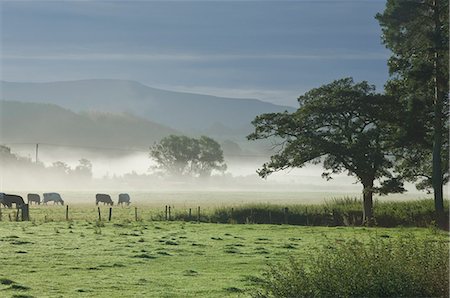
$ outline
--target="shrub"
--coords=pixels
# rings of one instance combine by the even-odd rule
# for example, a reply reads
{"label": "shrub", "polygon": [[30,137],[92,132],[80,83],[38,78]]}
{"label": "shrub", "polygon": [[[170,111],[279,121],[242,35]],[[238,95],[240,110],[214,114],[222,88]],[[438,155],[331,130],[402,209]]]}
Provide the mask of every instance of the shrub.
{"label": "shrub", "polygon": [[308,262],[302,262],[292,259],[287,263],[274,266],[263,273],[263,277],[253,295],[258,298],[267,297],[449,297],[449,250],[448,239],[436,240],[436,237],[428,237],[420,239],[410,236],[404,236],[398,239],[384,238],[380,237],[371,239],[369,243],[364,244],[356,240],[343,242],[332,247],[325,248]]}

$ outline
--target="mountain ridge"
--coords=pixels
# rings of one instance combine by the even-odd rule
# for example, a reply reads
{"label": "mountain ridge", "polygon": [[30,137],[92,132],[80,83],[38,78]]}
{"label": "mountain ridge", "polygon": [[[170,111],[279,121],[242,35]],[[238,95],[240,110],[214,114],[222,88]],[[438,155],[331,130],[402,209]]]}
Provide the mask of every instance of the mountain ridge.
{"label": "mountain ridge", "polygon": [[200,133],[215,131],[210,128],[219,125],[229,128],[230,135],[238,135],[242,137],[251,132],[252,128],[250,123],[258,114],[288,111],[292,112],[296,108],[265,102],[258,99],[240,98],[232,98],[159,89],[147,86],[136,81],[111,79],[89,79],[85,80],[48,82],[42,83],[36,82],[32,83],[0,81],[1,95],[1,100],[52,103],[74,111],[95,110],[110,112],[128,112],[137,116],[168,126],[185,133]]}

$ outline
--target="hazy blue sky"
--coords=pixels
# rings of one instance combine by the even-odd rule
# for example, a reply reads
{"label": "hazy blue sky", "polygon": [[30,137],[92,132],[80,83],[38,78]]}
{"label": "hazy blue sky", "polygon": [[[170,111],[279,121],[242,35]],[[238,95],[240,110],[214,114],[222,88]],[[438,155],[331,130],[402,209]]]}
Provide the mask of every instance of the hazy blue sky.
{"label": "hazy blue sky", "polygon": [[352,76],[357,80],[367,80],[381,89],[388,75],[386,61],[389,54],[380,41],[380,28],[373,16],[384,9],[385,1],[380,0],[330,1],[173,1],[167,2],[145,1],[46,1],[1,1],[2,79],[10,81],[47,81],[98,78],[114,78],[135,80],[154,87],[236,97],[251,97],[296,106],[296,97],[309,89],[345,76]]}

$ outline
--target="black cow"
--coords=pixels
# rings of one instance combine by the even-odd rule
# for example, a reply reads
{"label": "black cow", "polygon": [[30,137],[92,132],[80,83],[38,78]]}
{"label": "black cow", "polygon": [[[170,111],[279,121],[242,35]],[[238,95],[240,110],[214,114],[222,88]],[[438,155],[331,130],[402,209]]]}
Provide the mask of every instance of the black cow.
{"label": "black cow", "polygon": [[40,205],[41,201],[41,199],[39,195],[40,194],[29,193],[27,196],[28,204],[30,204],[31,205],[33,201],[36,204]]}
{"label": "black cow", "polygon": [[17,208],[25,204],[25,203],[22,197],[17,195],[0,193],[0,203],[9,208],[12,208],[12,204],[15,204]]}
{"label": "black cow", "polygon": [[96,205],[98,205],[100,201],[101,202],[105,204],[113,206],[113,202],[110,196],[111,195],[105,194],[96,194]]}
{"label": "black cow", "polygon": [[118,205],[121,205],[126,204],[127,206],[130,205],[130,198],[129,194],[125,193],[121,193],[123,194],[119,194],[118,203]]}
{"label": "black cow", "polygon": [[43,203],[46,204],[51,201],[53,201],[54,204],[59,204],[64,205],[64,202],[59,193],[44,193],[43,196]]}

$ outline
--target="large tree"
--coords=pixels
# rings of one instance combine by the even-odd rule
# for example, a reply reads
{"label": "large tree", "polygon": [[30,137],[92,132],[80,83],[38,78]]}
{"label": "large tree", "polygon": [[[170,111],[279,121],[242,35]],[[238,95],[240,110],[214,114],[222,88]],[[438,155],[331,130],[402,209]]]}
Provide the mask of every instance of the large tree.
{"label": "large tree", "polygon": [[221,172],[226,171],[226,165],[224,161],[223,152],[219,144],[214,140],[208,137],[203,136],[198,139],[182,136],[170,135],[154,145],[150,149],[150,155],[156,163],[156,168],[172,176],[182,176],[209,177],[214,170]]}
{"label": "large tree", "polygon": [[382,28],[383,33],[382,39],[387,48],[393,53],[388,62],[391,78],[386,87],[387,93],[398,100],[404,107],[404,117],[400,127],[399,141],[403,148],[398,155],[398,166],[404,177],[412,181],[418,181],[418,188],[432,187],[434,194],[435,206],[438,222],[444,225],[443,185],[448,182],[449,158],[448,126],[449,120],[448,108],[449,96],[449,0],[388,0],[384,12],[376,16]]}
{"label": "large tree", "polygon": [[[366,82],[356,83],[350,78],[345,78],[312,90],[299,97],[300,108],[295,113],[275,113],[259,115],[252,123],[255,127],[255,132],[249,135],[248,139],[253,140],[271,138],[275,138],[280,148],[277,154],[271,156],[270,161],[264,164],[257,174],[264,178],[273,172],[290,168],[303,167],[307,162],[318,163],[322,162],[326,171],[321,175],[326,178],[331,178],[331,174],[346,172],[350,175],[355,176],[363,187],[363,201],[364,221],[370,221],[373,216],[373,193],[403,192],[404,189],[400,180],[392,175],[390,170],[393,166],[392,159],[388,157],[391,151],[388,135],[390,135],[389,126],[384,125],[390,121],[393,114],[398,112],[395,102],[386,96],[375,93],[375,87],[370,85]],[[377,179],[379,183],[375,185]]]}

